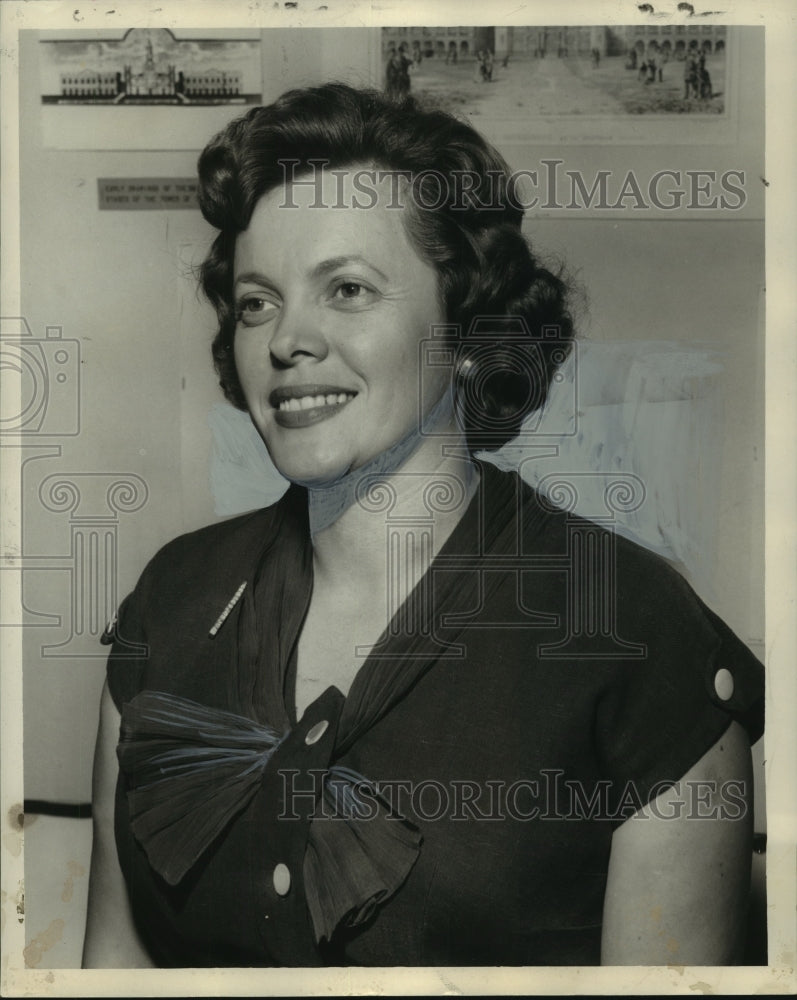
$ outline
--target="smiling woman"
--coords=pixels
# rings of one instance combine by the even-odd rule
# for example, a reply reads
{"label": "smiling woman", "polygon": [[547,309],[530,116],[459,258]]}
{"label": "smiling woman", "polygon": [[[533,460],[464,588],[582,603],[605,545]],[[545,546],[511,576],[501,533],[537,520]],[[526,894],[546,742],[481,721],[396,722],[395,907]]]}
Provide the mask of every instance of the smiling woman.
{"label": "smiling woman", "polygon": [[528,433],[573,339],[565,282],[541,265],[521,232],[523,211],[505,161],[471,127],[445,114],[337,84],[287,93],[271,106],[253,109],[210,142],[200,158],[200,199],[205,218],[219,230],[202,270],[202,285],[219,318],[214,357],[226,398],[247,412],[291,488],[275,506],[178,538],[154,557],[120,612],[109,663],[95,766],[95,837],[84,964],[184,966],[720,964],[733,961],[743,932],[752,830],[749,742],[762,732],[762,670],[748,650],[661,558],[570,512],[565,482],[562,508],[474,455]]}
{"label": "smiling woman", "polygon": [[[420,379],[420,347],[433,325],[445,322],[434,270],[413,249],[400,210],[390,209],[390,179],[383,179],[377,203],[367,211],[337,207],[336,195],[356,177],[357,166],[351,170],[319,171],[317,188],[295,187],[264,193],[235,246],[234,289],[239,320],[234,343],[235,367],[248,410],[279,470],[292,482],[328,484],[362,466],[417,428],[419,406],[424,414],[446,393],[450,377],[441,366],[432,378]],[[426,447],[440,447],[429,438]]]}

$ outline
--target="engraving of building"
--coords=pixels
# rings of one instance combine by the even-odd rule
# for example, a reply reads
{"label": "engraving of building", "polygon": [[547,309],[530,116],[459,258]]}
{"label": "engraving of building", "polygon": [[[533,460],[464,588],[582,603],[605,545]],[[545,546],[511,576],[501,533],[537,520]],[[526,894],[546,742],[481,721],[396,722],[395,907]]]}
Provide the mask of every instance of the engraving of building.
{"label": "engraving of building", "polygon": [[727,25],[660,25],[641,24],[611,29],[622,36],[627,50],[635,49],[638,53],[657,52],[667,53],[673,57],[682,59],[689,50],[699,50],[708,54],[722,52],[727,44]]}
{"label": "engraving of building", "polygon": [[188,97],[195,96],[236,96],[241,92],[242,80],[242,74],[238,71],[229,71],[210,69],[204,71],[179,74],[182,84],[181,92]]}
{"label": "engraving of building", "polygon": [[604,26],[509,26],[495,29],[496,55],[501,56],[514,55],[523,57],[544,58],[551,55],[558,57],[589,57],[595,49],[603,56],[621,54],[625,51],[625,45],[612,37],[612,29]]}
{"label": "engraving of building", "polygon": [[146,54],[144,68],[142,72],[134,74],[131,65],[125,65],[124,69],[125,83],[125,93],[132,96],[167,96],[175,94],[175,67],[170,64],[165,72],[159,72],[155,65],[152,41],[148,37],[146,45]]}
{"label": "engraving of building", "polygon": [[601,57],[626,55],[632,47],[641,53],[659,51],[681,59],[691,49],[699,49],[707,53],[723,51],[727,43],[727,25],[677,25],[642,24],[625,26],[518,26],[488,27],[386,27],[382,29],[382,54],[386,58],[392,49],[399,49],[414,57],[450,59],[453,50],[461,57],[475,54],[481,49],[490,49],[498,59],[510,56],[541,58],[548,56],[589,58],[596,49]]}
{"label": "engraving of building", "polygon": [[486,28],[474,26],[458,26],[444,27],[417,26],[413,27],[386,27],[382,29],[382,54],[386,58],[392,50],[398,49],[416,57],[429,58],[446,58],[450,60],[454,53],[460,58],[475,54],[480,49],[489,48],[494,51],[494,28]]}
{"label": "engraving of building", "polygon": [[110,72],[99,72],[88,69],[80,72],[61,73],[60,78],[62,96],[114,96],[120,92],[120,78],[118,73]]}
{"label": "engraving of building", "polygon": [[190,102],[191,98],[221,99],[241,96],[243,91],[243,73],[239,70],[208,69],[181,71],[173,63],[160,70],[156,64],[152,41],[148,36],[143,67],[137,72],[132,64],[125,64],[119,72],[108,71],[102,72],[90,69],[60,73],[60,96],[66,98],[111,100],[117,103],[132,98],[145,102],[149,99],[169,103]]}

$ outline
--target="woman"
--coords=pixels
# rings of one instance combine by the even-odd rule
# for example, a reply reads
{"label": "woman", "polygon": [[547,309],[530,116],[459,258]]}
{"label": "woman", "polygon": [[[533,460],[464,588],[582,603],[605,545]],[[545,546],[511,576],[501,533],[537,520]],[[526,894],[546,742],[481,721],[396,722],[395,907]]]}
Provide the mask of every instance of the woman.
{"label": "woman", "polygon": [[536,261],[521,233],[522,212],[507,164],[473,129],[445,114],[339,85],[289,92],[269,107],[254,109],[215,138],[200,157],[201,208],[219,232],[202,270],[202,284],[219,317],[214,356],[226,397],[249,414],[291,488],[276,506],[181,537],[157,554],[119,613],[102,710],[95,776],[95,838],[85,956],[86,965],[468,965],[726,963],[733,960],[743,929],[751,846],[749,743],[761,732],[761,671],[751,654],[658,556],[551,505],[517,478],[473,458],[474,450],[498,447],[528,427],[573,339],[565,285]]}

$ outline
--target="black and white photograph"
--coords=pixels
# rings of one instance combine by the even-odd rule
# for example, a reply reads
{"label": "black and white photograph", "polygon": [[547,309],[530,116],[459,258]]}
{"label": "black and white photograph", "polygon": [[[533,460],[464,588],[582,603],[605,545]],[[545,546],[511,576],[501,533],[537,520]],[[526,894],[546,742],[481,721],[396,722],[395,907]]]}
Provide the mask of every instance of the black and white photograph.
{"label": "black and white photograph", "polygon": [[101,9],[62,4],[1,4],[3,133],[0,455],[2,461],[3,995],[147,995],[793,993],[795,948],[794,411],[794,22],[786,3],[705,13],[688,4],[542,3],[500,15],[476,3],[181,4],[132,2]]}

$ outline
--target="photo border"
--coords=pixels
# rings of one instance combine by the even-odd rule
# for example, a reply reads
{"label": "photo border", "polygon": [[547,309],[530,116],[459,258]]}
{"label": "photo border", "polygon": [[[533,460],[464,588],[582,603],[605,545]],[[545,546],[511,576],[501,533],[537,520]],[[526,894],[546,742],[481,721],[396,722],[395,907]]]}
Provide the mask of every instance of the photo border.
{"label": "photo border", "polygon": [[[24,922],[18,918],[20,894],[24,889],[24,837],[14,823],[23,800],[21,642],[17,629],[2,629],[2,779],[4,924],[2,991],[5,996],[125,996],[302,995],[372,993],[413,995],[475,992],[493,995],[532,992],[626,995],[705,992],[789,994],[795,990],[795,816],[795,678],[794,591],[796,486],[794,428],[797,424],[793,319],[797,313],[793,277],[795,266],[795,145],[793,103],[795,88],[795,25],[789,0],[771,0],[764,9],[750,1],[728,4],[720,19],[728,23],[758,23],[766,25],[767,65],[767,283],[771,291],[767,307],[766,386],[767,456],[766,489],[766,641],[768,656],[767,818],[768,822],[767,873],[770,963],[769,967],[655,967],[547,969],[505,969],[133,970],[33,970],[23,967]],[[322,10],[304,11],[301,4],[265,11],[250,3],[177,3],[164,0],[156,15],[149,4],[121,2],[110,12],[76,9],[74,4],[32,4],[10,0],[0,6],[4,44],[2,56],[2,287],[3,315],[20,315],[16,248],[19,244],[17,30],[23,27],[69,27],[79,16],[86,24],[111,16],[119,23],[154,25],[152,18],[184,18],[193,10],[215,24],[229,24],[232,12],[255,28],[267,21],[287,27],[313,19],[324,27],[340,25],[342,17],[391,25],[399,14],[409,23],[420,18],[423,6],[386,4],[377,11],[370,4],[329,2]],[[19,544],[20,511],[13,487],[16,471],[13,448],[2,449],[3,492],[2,553],[13,552]],[[529,15],[549,21],[618,19],[617,3],[593,2],[547,5]],[[434,20],[439,24],[444,10],[457,22],[494,21],[481,4],[435,5]],[[19,594],[3,592],[1,620],[11,620],[19,608]],[[624,24],[641,15],[634,3],[619,12]],[[673,5],[659,16],[686,16]]]}

